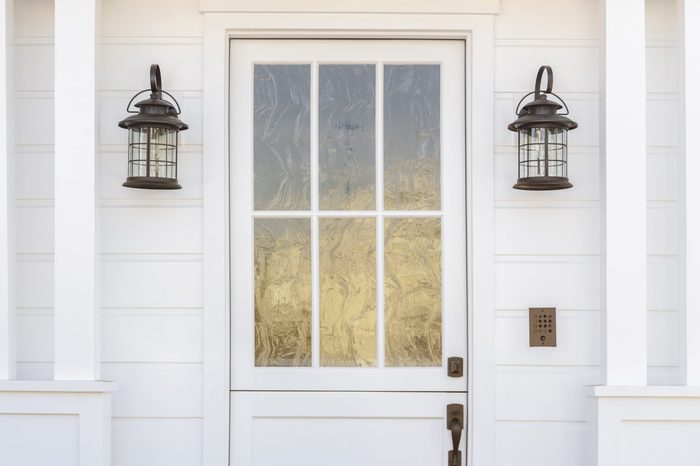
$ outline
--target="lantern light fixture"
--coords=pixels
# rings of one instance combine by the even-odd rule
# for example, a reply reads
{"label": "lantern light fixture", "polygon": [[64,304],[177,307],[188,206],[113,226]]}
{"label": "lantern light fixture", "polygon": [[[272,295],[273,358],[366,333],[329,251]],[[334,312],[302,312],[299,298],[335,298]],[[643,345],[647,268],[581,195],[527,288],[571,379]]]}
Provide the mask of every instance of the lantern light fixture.
{"label": "lantern light fixture", "polygon": [[[128,130],[128,176],[123,186],[132,188],[153,189],[181,189],[177,177],[178,147],[178,132],[188,129],[188,125],[178,118],[181,112],[179,104],[171,94],[163,90],[160,69],[156,63],[150,66],[150,89],[146,89],[134,95],[127,106],[127,112],[133,114],[118,123],[120,127]],[[133,106],[138,110],[131,110],[132,104],[137,97],[150,90],[150,98],[138,102]],[[163,98],[163,94],[168,96],[173,103]]]}
{"label": "lantern light fixture", "polygon": [[[568,161],[567,157],[568,131],[579,127],[576,122],[567,117],[569,110],[565,102],[553,92],[553,72],[551,66],[540,66],[536,77],[535,90],[527,94],[521,99],[516,108],[517,119],[509,125],[508,129],[518,133],[518,178],[513,188],[523,190],[555,190],[571,188],[573,186],[568,178]],[[547,74],[547,87],[545,91],[541,91],[541,82],[545,70]],[[534,100],[520,107],[524,100],[534,93]],[[555,97],[559,102],[548,99],[549,96]],[[558,113],[563,107],[566,113]]]}

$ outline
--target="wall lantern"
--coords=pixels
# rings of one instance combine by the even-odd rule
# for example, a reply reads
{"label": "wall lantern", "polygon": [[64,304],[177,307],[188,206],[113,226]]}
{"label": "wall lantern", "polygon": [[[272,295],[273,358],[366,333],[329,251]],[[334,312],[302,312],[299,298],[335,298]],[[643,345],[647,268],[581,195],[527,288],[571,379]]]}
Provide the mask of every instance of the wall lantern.
{"label": "wall lantern", "polygon": [[[140,101],[133,106],[139,110],[131,110],[131,105],[138,96],[149,91],[148,88],[134,95],[127,106],[127,112],[134,114],[119,122],[119,126],[128,130],[128,177],[123,186],[132,188],[155,189],[180,189],[177,179],[178,139],[178,131],[187,130],[188,126],[177,117],[181,112],[177,100],[169,93],[162,90],[160,67],[154,63],[150,69],[150,98]],[[163,94],[169,96],[178,108],[163,98]]]}
{"label": "wall lantern", "polygon": [[[569,110],[564,101],[557,95],[552,92],[553,84],[553,73],[550,66],[541,66],[538,72],[534,91],[527,94],[520,100],[516,109],[517,119],[509,125],[508,129],[518,133],[518,158],[519,172],[518,179],[513,188],[523,190],[556,190],[570,188],[574,186],[568,181],[567,156],[568,131],[577,128],[578,124],[567,117]],[[548,81],[546,92],[541,90],[541,80],[546,70]],[[520,107],[525,98],[534,94],[534,100]],[[548,100],[548,96],[555,96],[559,101]],[[563,106],[567,113],[558,113]]]}

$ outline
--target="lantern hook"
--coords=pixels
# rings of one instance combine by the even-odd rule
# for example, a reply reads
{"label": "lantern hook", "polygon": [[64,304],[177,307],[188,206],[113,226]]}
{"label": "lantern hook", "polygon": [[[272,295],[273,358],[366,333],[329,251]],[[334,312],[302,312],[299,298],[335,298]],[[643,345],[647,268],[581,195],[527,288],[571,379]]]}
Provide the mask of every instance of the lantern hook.
{"label": "lantern hook", "polygon": [[162,92],[162,85],[161,74],[160,69],[158,64],[152,64],[150,68],[150,84],[151,88],[150,89],[152,93],[157,93]]}
{"label": "lantern hook", "polygon": [[551,66],[547,65],[544,65],[539,68],[538,73],[536,78],[535,89],[535,99],[539,98],[540,94],[542,93],[541,88],[541,83],[544,71],[547,71],[547,86],[546,91],[543,92],[546,94],[552,94],[553,84],[553,72]]}

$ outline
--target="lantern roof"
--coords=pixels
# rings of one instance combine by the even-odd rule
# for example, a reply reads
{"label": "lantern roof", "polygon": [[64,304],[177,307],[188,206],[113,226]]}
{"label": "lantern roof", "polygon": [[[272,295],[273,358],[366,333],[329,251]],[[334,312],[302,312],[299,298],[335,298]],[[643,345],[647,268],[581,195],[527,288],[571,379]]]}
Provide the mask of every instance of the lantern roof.
{"label": "lantern roof", "polygon": [[[534,127],[557,128],[569,130],[577,128],[578,124],[566,116],[569,112],[565,102],[557,95],[552,92],[553,84],[553,74],[550,66],[542,66],[538,73],[535,86],[535,91],[526,94],[521,100],[516,111],[518,118],[507,126],[510,131],[517,131]],[[548,84],[546,90],[541,90],[541,81],[544,71],[548,71]],[[520,107],[524,99],[533,94],[535,96],[533,100]],[[556,97],[561,103],[549,99],[548,96]],[[566,113],[558,113],[563,108],[565,108]]]}
{"label": "lantern roof", "polygon": [[[131,105],[137,96],[149,90],[149,88],[138,93],[132,98],[127,107],[127,112],[134,114],[119,122],[119,126],[125,129],[143,127],[156,127],[176,130],[177,131],[188,130],[188,125],[179,119],[180,109],[176,99],[170,94],[162,89],[160,70],[158,65],[152,65],[150,72],[151,78],[150,97],[133,105],[139,110],[137,111],[130,110]],[[163,99],[163,94],[168,95],[178,107],[176,108],[170,101]]]}

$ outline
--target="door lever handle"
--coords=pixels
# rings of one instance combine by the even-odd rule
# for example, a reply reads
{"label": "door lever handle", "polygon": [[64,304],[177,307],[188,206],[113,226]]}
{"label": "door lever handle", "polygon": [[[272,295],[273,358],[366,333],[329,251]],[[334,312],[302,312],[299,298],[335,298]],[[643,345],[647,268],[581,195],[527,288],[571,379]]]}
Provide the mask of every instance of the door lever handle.
{"label": "door lever handle", "polygon": [[447,414],[446,418],[447,422],[447,429],[451,431],[452,443],[453,448],[448,453],[448,466],[461,466],[462,462],[462,456],[459,448],[462,432],[464,429],[464,406],[461,404],[449,404],[447,407]]}

